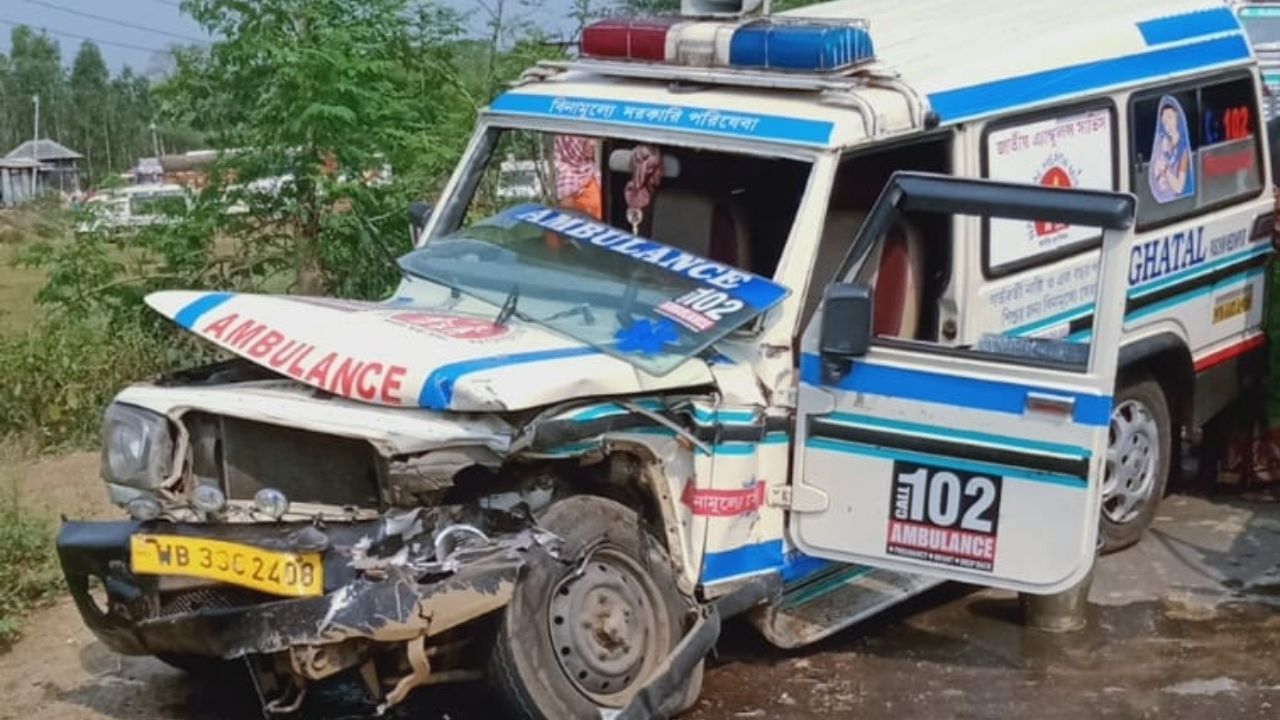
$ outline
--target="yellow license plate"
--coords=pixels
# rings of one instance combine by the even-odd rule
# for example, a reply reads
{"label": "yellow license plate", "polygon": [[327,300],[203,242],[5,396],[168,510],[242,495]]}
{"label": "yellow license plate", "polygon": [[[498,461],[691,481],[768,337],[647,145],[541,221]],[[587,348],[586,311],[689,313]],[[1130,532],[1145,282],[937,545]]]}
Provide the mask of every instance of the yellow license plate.
{"label": "yellow license plate", "polygon": [[255,547],[212,539],[168,535],[138,534],[131,537],[131,564],[133,573],[151,575],[177,575],[219,581],[276,595],[294,597],[319,596],[323,591],[323,567],[320,553],[299,554],[264,550]]}

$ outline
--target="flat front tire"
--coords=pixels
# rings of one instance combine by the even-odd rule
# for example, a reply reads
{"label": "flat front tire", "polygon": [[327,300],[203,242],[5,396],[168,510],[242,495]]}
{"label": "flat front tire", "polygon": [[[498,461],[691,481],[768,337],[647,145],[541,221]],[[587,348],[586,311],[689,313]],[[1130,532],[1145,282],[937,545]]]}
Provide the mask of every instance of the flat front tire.
{"label": "flat front tire", "polygon": [[[683,635],[688,605],[678,590],[671,562],[661,545],[644,530],[636,513],[615,501],[593,496],[575,496],[556,503],[538,520],[542,527],[564,539],[560,555],[566,562],[537,556],[517,585],[512,601],[499,615],[488,665],[488,679],[511,717],[534,719],[600,718],[600,708],[622,708],[646,683]],[[696,699],[701,683],[701,664],[679,696],[671,701],[672,713],[685,709]]]}
{"label": "flat front tire", "polygon": [[1137,543],[1153,519],[1164,494],[1171,465],[1172,439],[1172,423],[1165,394],[1158,382],[1144,374],[1124,383],[1115,397],[1110,423],[1100,523],[1101,549],[1102,553],[1115,552]]}

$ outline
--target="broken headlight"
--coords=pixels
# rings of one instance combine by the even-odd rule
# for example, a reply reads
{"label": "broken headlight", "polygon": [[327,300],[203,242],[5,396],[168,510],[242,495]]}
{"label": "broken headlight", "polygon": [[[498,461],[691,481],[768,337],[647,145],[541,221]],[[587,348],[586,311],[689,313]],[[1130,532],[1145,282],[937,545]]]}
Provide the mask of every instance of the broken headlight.
{"label": "broken headlight", "polygon": [[149,490],[157,488],[171,472],[174,448],[168,420],[162,415],[130,405],[112,403],[106,410],[102,430],[102,475],[108,482]]}

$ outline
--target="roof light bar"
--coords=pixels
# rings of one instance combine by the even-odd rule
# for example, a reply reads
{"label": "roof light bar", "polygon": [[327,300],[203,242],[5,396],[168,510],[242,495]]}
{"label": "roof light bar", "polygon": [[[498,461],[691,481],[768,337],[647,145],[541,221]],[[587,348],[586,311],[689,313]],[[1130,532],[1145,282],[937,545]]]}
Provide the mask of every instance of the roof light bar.
{"label": "roof light bar", "polygon": [[583,29],[581,48],[583,56],[597,59],[658,62],[684,66],[789,71],[828,72],[844,70],[875,59],[872,40],[864,21],[780,21],[776,19],[749,21],[690,21],[677,18],[604,19]]}

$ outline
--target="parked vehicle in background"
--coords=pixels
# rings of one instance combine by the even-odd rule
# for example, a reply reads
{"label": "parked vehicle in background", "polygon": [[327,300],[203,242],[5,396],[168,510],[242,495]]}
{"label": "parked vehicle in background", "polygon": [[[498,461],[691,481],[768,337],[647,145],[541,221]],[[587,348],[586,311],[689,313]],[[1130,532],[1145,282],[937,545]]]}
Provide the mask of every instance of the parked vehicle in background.
{"label": "parked vehicle in background", "polygon": [[546,194],[543,178],[552,176],[546,160],[515,160],[513,155],[511,159],[505,161],[501,164],[496,191],[496,197],[502,200],[536,200]]}
{"label": "parked vehicle in background", "polygon": [[[1077,0],[1071,4],[999,0],[846,0],[772,17],[715,16],[730,3],[688,1],[689,19],[609,19],[584,28],[581,60],[541,63],[481,114],[474,138],[434,210],[414,208],[417,247],[398,261],[405,278],[386,302],[180,290],[152,294],[150,306],[235,358],[124,389],[105,415],[103,479],[130,521],[65,523],[57,546],[83,619],[109,647],[197,669],[216,659],[248,662],[268,713],[297,708],[312,686],[340,674],[357,675],[384,710],[425,684],[486,678],[501,706],[518,717],[577,718],[677,713],[694,701],[721,616],[742,612],[771,643],[789,648],[812,643],[946,580],[1052,595],[1086,578],[1100,543],[1112,551],[1136,542],[1158,509],[1178,442],[1246,389],[1265,342],[1260,324],[1273,218],[1257,65],[1234,13],[1209,0]],[[537,184],[512,177],[535,168]]]}
{"label": "parked vehicle in background", "polygon": [[191,204],[192,200],[188,190],[178,185],[139,185],[109,190],[89,198],[84,207],[90,217],[77,226],[77,232],[83,233],[100,231],[117,232],[134,230],[152,225],[170,223],[185,213]]}
{"label": "parked vehicle in background", "polygon": [[1268,91],[1262,103],[1264,115],[1268,119],[1275,117],[1280,110],[1280,2],[1241,2],[1237,0],[1230,3],[1234,8],[1257,57],[1262,73],[1264,84]]}

